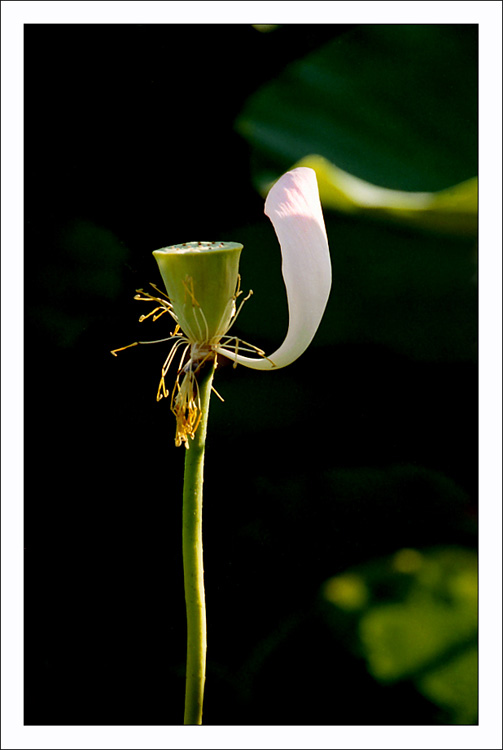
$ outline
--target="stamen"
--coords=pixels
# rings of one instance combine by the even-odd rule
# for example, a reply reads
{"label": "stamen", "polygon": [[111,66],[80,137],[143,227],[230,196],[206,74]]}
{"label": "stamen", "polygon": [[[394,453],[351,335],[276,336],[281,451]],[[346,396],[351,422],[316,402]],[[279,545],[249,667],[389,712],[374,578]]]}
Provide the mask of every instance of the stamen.
{"label": "stamen", "polygon": [[179,347],[186,342],[186,338],[179,338],[179,340],[174,343],[163,365],[161,372],[161,378],[158,389],[157,393],[156,400],[159,401],[164,397],[166,398],[169,394],[169,389],[168,391],[165,385],[165,378]]}
{"label": "stamen", "polygon": [[189,447],[188,437],[193,439],[202,416],[199,391],[199,386],[192,370],[190,368],[185,374],[181,384],[179,382],[179,374],[176,381],[174,390],[172,395],[171,408],[176,417],[177,423],[175,440],[175,444],[178,448],[183,442],[187,450]]}
{"label": "stamen", "polygon": [[149,341],[140,341],[134,342],[124,347],[119,348],[114,350],[111,350],[111,354],[113,354],[113,356],[117,356],[117,352],[139,345],[144,345],[160,343],[166,342],[171,340],[175,338],[180,338],[181,334],[175,333],[168,337],[159,340]]}
{"label": "stamen", "polygon": [[191,346],[190,343],[188,343],[185,348],[182,354],[182,356],[180,360],[178,371],[179,372],[182,370],[183,366],[183,364],[186,354],[190,347]]}
{"label": "stamen", "polygon": [[[164,314],[170,310],[166,307],[158,306],[146,315],[141,315],[138,322],[142,322],[149,318],[153,315],[153,323],[158,319]],[[158,310],[162,311],[157,315],[156,314]]]}
{"label": "stamen", "polygon": [[[209,330],[206,318],[203,310],[201,306],[198,305],[197,309],[201,315],[203,320],[206,331],[206,335],[204,341],[209,341]],[[194,317],[196,317],[195,315],[194,313]]]}
{"label": "stamen", "polygon": [[158,288],[154,283],[150,282],[150,287],[151,285],[154,289],[156,291],[168,300],[169,303],[171,304],[169,297],[166,293]]}
{"label": "stamen", "polygon": [[241,288],[241,276],[238,272],[236,290],[234,296],[235,301],[241,294],[242,292],[240,286]]}
{"label": "stamen", "polygon": [[193,278],[187,275],[185,279],[182,283],[186,292],[189,296],[191,300],[193,306],[200,307],[195,297],[193,283]]}
{"label": "stamen", "polygon": [[[265,358],[265,354],[261,351],[263,350],[257,350],[257,348],[247,347],[248,346],[243,346],[243,342],[239,339],[239,352],[242,352],[257,353],[257,351],[260,351]],[[227,344],[224,345],[227,346]],[[221,349],[221,347],[218,348]]]}
{"label": "stamen", "polygon": [[162,369],[162,373],[163,377],[166,375],[173,360],[176,354],[177,349],[184,343],[183,339],[176,342],[172,347],[169,354],[164,363]]}
{"label": "stamen", "polygon": [[[269,357],[265,355],[264,351],[250,343],[237,338],[238,337],[225,337],[229,339],[221,346],[214,346],[213,350],[217,353],[227,356],[231,358],[236,356],[243,343],[245,345],[244,349],[248,347],[262,357],[270,362],[274,367],[275,364]],[[236,347],[235,352],[225,348],[234,338],[236,341]],[[236,367],[238,363],[234,360],[234,367]]]}
{"label": "stamen", "polygon": [[[219,331],[223,328],[225,321],[229,321],[223,332],[225,333],[230,327],[232,323],[235,313],[235,295],[229,301],[225,307],[220,319],[216,330]],[[218,335],[214,338],[221,339]]]}
{"label": "stamen", "polygon": [[[208,323],[204,311],[195,296],[193,278],[186,275],[183,286],[193,308],[194,323],[197,328],[197,337],[190,331],[182,331],[172,304],[168,296],[154,284],[149,284],[157,294],[152,294],[141,289],[136,290],[135,300],[158,303],[153,310],[139,318],[140,323],[150,318],[154,322],[167,312],[177,322],[173,333],[168,337],[151,341],[137,341],[110,352],[116,357],[118,352],[139,345],[174,341],[161,370],[161,375],[156,396],[158,402],[169,395],[165,380],[169,370],[181,346],[185,345],[180,358],[175,382],[171,394],[170,408],[176,417],[176,429],[175,444],[179,446],[183,444],[189,449],[189,438],[194,438],[202,416],[198,381],[196,375],[207,360],[221,353],[232,358],[237,358],[239,351],[253,352],[271,361],[261,349],[235,336],[225,335],[238,317],[244,304],[253,294],[252,290],[244,297],[236,309],[236,301],[241,294],[241,278],[238,274],[235,292],[225,307],[220,320],[216,335],[210,340]],[[212,385],[212,390],[223,403],[223,398]],[[188,361],[184,365],[189,349],[190,353]],[[222,335],[217,332],[226,327]],[[234,351],[227,348],[233,345]],[[233,366],[236,367],[238,363],[234,361]]]}
{"label": "stamen", "polygon": [[194,312],[194,320],[196,324],[197,328],[197,335],[196,340],[198,341],[202,341],[203,339],[202,329],[199,322]]}
{"label": "stamen", "polygon": [[117,357],[117,352],[122,351],[129,348],[139,345],[140,342],[132,342],[134,343],[128,345],[124,347],[119,348],[114,350],[111,350],[111,354],[116,357]]}
{"label": "stamen", "polygon": [[[197,337],[191,337],[196,339],[200,342],[209,342],[209,329],[206,317],[202,308],[195,296],[193,282],[193,278],[188,276],[184,279],[183,284],[186,293],[189,297],[193,307],[193,313],[194,321],[197,327]],[[197,316],[197,312],[201,315],[202,321],[204,325],[205,335],[204,334]]]}
{"label": "stamen", "polygon": [[133,297],[137,301],[149,301],[147,302],[154,301],[159,302],[161,306],[166,307],[172,309],[172,306],[169,300],[166,300],[159,297],[152,295],[148,292],[146,292],[142,289],[137,289],[137,294]]}
{"label": "stamen", "polygon": [[219,399],[223,402],[224,402],[224,400],[223,398],[214,387],[212,384],[212,390]]}
{"label": "stamen", "polygon": [[237,337],[233,336],[226,336],[221,339],[221,344],[216,351],[229,345],[231,341],[239,341],[239,348],[248,351],[252,351],[257,353],[264,358],[268,359],[263,350],[256,346]]}
{"label": "stamen", "polygon": [[232,320],[232,325],[235,322],[244,304],[253,294],[253,290],[249,290],[249,292],[247,296],[242,300]]}
{"label": "stamen", "polygon": [[[142,289],[138,289],[134,299],[138,301],[158,302],[159,306],[153,311],[147,315],[140,317],[140,322],[142,322],[160,309],[164,310],[161,313],[153,318],[154,321],[158,319],[164,312],[168,312],[178,325],[178,319],[175,313],[172,305],[168,297],[167,299],[163,299],[150,294]],[[157,292],[162,293],[155,285],[151,284]]]}
{"label": "stamen", "polygon": [[[169,390],[168,392],[165,386],[165,384],[164,377],[161,377],[158,388],[156,399],[157,402],[161,400],[164,396],[166,399],[169,394]],[[163,392],[161,395],[161,388]]]}
{"label": "stamen", "polygon": [[[235,351],[235,355],[237,358],[239,346],[239,340],[236,336]],[[237,367],[237,361],[234,361],[233,365],[233,369],[236,369]]]}
{"label": "stamen", "polygon": [[[241,281],[241,276],[238,274],[235,293],[226,306],[218,324],[217,330],[220,330],[225,320],[229,320],[227,326],[223,332],[225,335],[234,323],[243,305],[250,297],[254,292],[250,290],[246,298],[243,299],[239,307],[236,312],[236,299],[242,294],[242,290],[240,289]],[[228,310],[230,304],[231,308],[231,311]],[[216,344],[219,344],[217,340]]]}

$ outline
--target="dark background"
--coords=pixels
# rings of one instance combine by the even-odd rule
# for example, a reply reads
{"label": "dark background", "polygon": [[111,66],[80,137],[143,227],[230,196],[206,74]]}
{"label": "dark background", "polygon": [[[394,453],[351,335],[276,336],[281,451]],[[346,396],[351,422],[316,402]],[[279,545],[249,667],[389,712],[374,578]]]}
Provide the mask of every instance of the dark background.
{"label": "dark background", "polygon": [[[166,402],[155,403],[160,368],[167,354],[163,345],[136,348],[112,358],[110,350],[137,340],[167,336],[168,322],[137,324],[145,309],[132,300],[136,289],[161,280],[151,251],[166,245],[195,240],[243,241],[242,286],[256,291],[243,310],[235,331],[270,352],[277,348],[288,326],[278,248],[253,179],[255,150],[234,125],[251,95],[298,59],[360,30],[356,27],[286,26],[265,34],[250,26],[37,26],[25,26],[25,450],[25,724],[178,724],[184,712],[185,617],[181,549],[182,450],[174,447],[174,420]],[[449,722],[447,716],[408,679],[385,686],[373,678],[345,630],[333,622],[319,591],[326,580],[355,566],[369,566],[403,548],[476,548],[477,428],[475,239],[422,233],[406,227],[326,212],[334,279],[331,301],[313,346],[293,366],[272,374],[221,365],[215,383],[226,402],[212,401],[206,459],[204,537],[209,648],[204,721],[208,724],[413,724]],[[391,188],[434,190],[475,175],[476,149],[466,150],[424,185],[413,165],[388,179]],[[471,51],[476,81],[476,27],[448,27]],[[458,124],[476,145],[476,117]],[[472,80],[467,95],[477,112]]]}

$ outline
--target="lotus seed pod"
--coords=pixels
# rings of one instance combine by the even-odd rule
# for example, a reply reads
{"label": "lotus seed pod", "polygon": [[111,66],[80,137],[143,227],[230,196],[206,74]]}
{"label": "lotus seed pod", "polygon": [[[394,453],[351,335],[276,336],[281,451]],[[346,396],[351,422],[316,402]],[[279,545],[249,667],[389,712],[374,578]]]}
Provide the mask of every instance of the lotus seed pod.
{"label": "lotus seed pod", "polygon": [[235,311],[235,298],[238,281],[239,259],[243,247],[240,243],[226,242],[190,242],[162,248],[153,252],[161,273],[167,292],[181,328],[191,343],[196,344],[215,343],[226,333]]}

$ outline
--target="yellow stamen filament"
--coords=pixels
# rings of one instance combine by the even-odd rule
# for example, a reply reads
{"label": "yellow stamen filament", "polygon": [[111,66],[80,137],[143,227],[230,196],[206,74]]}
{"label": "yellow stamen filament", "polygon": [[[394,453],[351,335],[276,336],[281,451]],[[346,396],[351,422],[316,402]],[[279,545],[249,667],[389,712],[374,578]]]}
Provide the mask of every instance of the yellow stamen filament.
{"label": "yellow stamen filament", "polygon": [[196,307],[200,307],[200,306],[195,297],[194,289],[193,284],[193,278],[187,275],[184,281],[183,280],[183,285],[187,295],[190,297],[192,305]]}
{"label": "yellow stamen filament", "polygon": [[[162,306],[158,306],[146,315],[140,315],[139,322],[146,320],[152,316],[153,322],[154,322],[167,312],[170,312],[168,308]],[[159,309],[161,312],[156,315]]]}
{"label": "yellow stamen filament", "polygon": [[199,392],[199,387],[190,363],[189,361],[189,368],[185,374],[180,386],[179,377],[178,375],[172,395],[171,404],[171,409],[176,418],[176,426],[175,445],[178,447],[184,444],[187,450],[189,447],[188,437],[193,439],[202,415]]}
{"label": "yellow stamen filament", "polygon": [[124,347],[119,348],[114,350],[110,350],[112,355],[117,356],[117,352],[139,345],[145,345],[152,344],[161,343],[172,340],[174,338],[178,338],[182,335],[175,333],[168,337],[159,340],[147,341],[140,341],[134,342]]}
{"label": "yellow stamen filament", "polygon": [[150,282],[150,286],[156,291],[163,297],[167,300],[170,305],[171,305],[171,303],[167,294],[163,291],[158,288],[154,283]]}
{"label": "yellow stamen filament", "polygon": [[117,356],[117,352],[119,352],[138,345],[141,342],[134,342],[130,344],[120,348],[113,350],[111,350],[111,354],[116,357]]}
{"label": "yellow stamen filament", "polygon": [[[247,296],[243,298],[243,299],[240,304],[232,319],[233,324],[236,320],[245,302],[250,299],[250,298],[253,294],[253,290],[249,290],[249,292]],[[234,299],[236,299],[238,295],[236,295]],[[239,294],[241,293],[240,291]]]}
{"label": "yellow stamen filament", "polygon": [[[274,363],[270,358],[266,356],[264,351],[250,343],[238,338],[234,336],[225,336],[220,340],[219,345],[223,351],[231,355],[237,355],[239,350],[256,353],[260,356],[266,359],[274,365]],[[233,352],[226,349],[233,341],[235,341],[235,351]],[[234,369],[237,365],[237,361],[233,363]]]}
{"label": "yellow stamen filament", "polygon": [[[134,299],[138,301],[146,301],[150,302],[154,301],[159,303],[158,307],[146,316],[141,316],[139,320],[141,322],[157,312],[157,310],[162,309],[161,313],[153,318],[154,321],[158,319],[164,312],[168,312],[178,325],[178,320],[174,311],[173,306],[165,294],[166,299],[161,298],[150,294],[142,289],[138,289]],[[152,284],[151,285],[158,293],[164,294]]]}
{"label": "yellow stamen filament", "polygon": [[[186,339],[184,337],[180,337],[173,345],[163,365],[162,370],[161,378],[158,389],[156,400],[158,401],[169,395],[169,391],[166,389],[165,382],[165,377],[174,358],[179,347],[184,343],[186,343]],[[185,354],[186,348],[182,357],[182,358],[182,361]]]}
{"label": "yellow stamen filament", "polygon": [[223,398],[214,387],[212,384],[212,390],[219,399],[223,402],[224,402],[224,400]]}
{"label": "yellow stamen filament", "polygon": [[[252,289],[236,309],[236,300],[242,293],[240,286],[241,280],[238,274],[236,290],[226,307],[220,321],[219,328],[226,326],[223,331],[210,339],[206,317],[194,294],[193,279],[187,276],[184,282],[185,291],[194,309],[194,320],[198,330],[196,339],[191,332],[182,332],[175,312],[168,296],[153,284],[151,286],[159,296],[138,289],[134,299],[140,301],[156,302],[157,306],[147,314],[139,317],[140,323],[151,318],[153,323],[168,311],[176,323],[176,327],[169,337],[153,341],[138,341],[112,351],[114,357],[120,351],[139,345],[174,341],[161,370],[161,375],[156,397],[157,402],[170,395],[164,380],[181,346],[185,344],[180,360],[171,398],[170,407],[176,418],[175,445],[189,447],[189,438],[193,439],[201,419],[201,407],[198,384],[196,375],[206,361],[217,356],[217,348],[223,348],[230,355],[237,355],[239,350],[257,353],[261,357],[268,359],[261,349],[234,336],[225,335],[239,314],[244,304],[253,294]],[[213,386],[213,391],[221,401],[225,401]],[[190,354],[185,366],[184,361],[190,349]],[[234,347],[234,352],[225,348],[230,346]],[[233,367],[237,367],[237,362],[233,362]],[[204,336],[201,322],[205,330]],[[231,312],[229,316],[229,305]]]}

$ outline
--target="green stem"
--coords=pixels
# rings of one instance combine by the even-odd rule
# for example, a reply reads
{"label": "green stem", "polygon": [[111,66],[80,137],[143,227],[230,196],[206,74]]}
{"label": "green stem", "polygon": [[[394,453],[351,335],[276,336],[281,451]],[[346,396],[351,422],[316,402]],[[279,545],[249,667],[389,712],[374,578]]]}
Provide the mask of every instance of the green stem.
{"label": "green stem", "polygon": [[214,362],[203,371],[199,386],[202,417],[194,438],[190,443],[190,448],[186,450],[185,461],[183,499],[183,559],[187,622],[187,655],[185,709],[184,724],[201,724],[206,666],[206,616],[203,569],[202,529],[203,474],[205,443],[209,406],[214,369]]}

